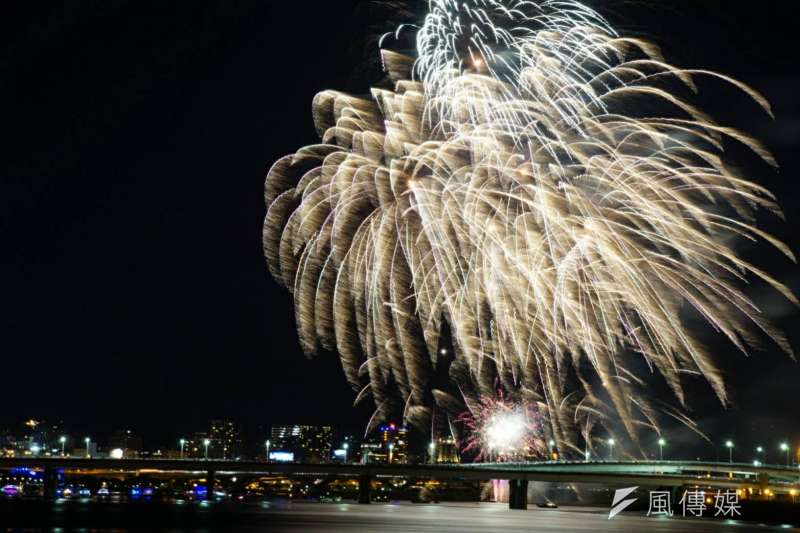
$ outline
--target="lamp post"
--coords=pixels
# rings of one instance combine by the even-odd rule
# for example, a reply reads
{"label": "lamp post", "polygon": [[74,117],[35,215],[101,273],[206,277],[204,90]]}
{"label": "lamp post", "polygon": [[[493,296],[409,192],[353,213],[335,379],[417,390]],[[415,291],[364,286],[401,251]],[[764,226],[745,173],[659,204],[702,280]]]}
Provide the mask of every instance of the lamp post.
{"label": "lamp post", "polygon": [[585,461],[588,462],[590,461],[590,455],[591,457],[590,451],[586,450],[585,453]]}
{"label": "lamp post", "polygon": [[549,451],[550,455],[549,459],[552,460],[554,459],[554,452],[555,444],[556,444],[554,439],[550,439],[548,443],[549,447]]}
{"label": "lamp post", "polygon": [[389,443],[388,447],[389,451],[388,461],[390,465],[391,464],[393,459],[393,455],[394,443]]}
{"label": "lamp post", "polygon": [[607,442],[609,446],[609,460],[613,460],[614,456],[613,452],[615,443],[615,439],[611,438],[607,440]]}
{"label": "lamp post", "polygon": [[179,439],[180,453],[180,459],[184,459],[184,452],[186,440],[184,438],[180,438],[182,439]]}
{"label": "lamp post", "polygon": [[210,444],[210,440],[208,439],[204,439],[203,443],[205,448],[204,457],[207,461],[208,457],[208,449]]}
{"label": "lamp post", "polygon": [[343,445],[344,455],[344,463],[346,464],[348,461],[348,457],[349,443],[345,442]]}
{"label": "lamp post", "polygon": [[756,447],[756,451],[761,457],[761,461],[759,461],[763,464],[766,464],[765,454],[765,450],[763,446],[758,446]]}
{"label": "lamp post", "polygon": [[429,444],[430,463],[433,464],[435,463],[435,448],[436,446],[434,441],[431,441]]}
{"label": "lamp post", "polygon": [[785,443],[781,443],[780,448],[782,452],[783,450],[786,454],[786,464],[788,468],[790,465],[790,453],[791,449],[788,443],[783,442]]}
{"label": "lamp post", "polygon": [[90,447],[90,437],[85,437],[84,442],[85,442],[86,450],[86,457],[89,458],[90,456],[89,445]]}
{"label": "lamp post", "polygon": [[731,440],[727,440],[725,444],[729,451],[729,463],[732,464],[733,462],[733,454],[734,444]]}
{"label": "lamp post", "polygon": [[663,449],[666,444],[666,440],[663,438],[659,438],[658,442],[659,448],[659,460],[663,462]]}
{"label": "lamp post", "polygon": [[60,444],[61,442],[61,456],[63,457],[65,454],[65,448],[66,436],[61,436],[59,439]]}
{"label": "lamp post", "polygon": [[271,442],[269,439],[265,441],[266,457],[267,462],[271,461],[270,460],[270,456]]}

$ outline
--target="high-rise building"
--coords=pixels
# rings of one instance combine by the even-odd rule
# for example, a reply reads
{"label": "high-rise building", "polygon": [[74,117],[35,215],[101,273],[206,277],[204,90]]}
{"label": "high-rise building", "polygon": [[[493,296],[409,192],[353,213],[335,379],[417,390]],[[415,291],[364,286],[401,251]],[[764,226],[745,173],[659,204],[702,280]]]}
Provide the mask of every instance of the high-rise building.
{"label": "high-rise building", "polygon": [[406,427],[393,423],[389,423],[380,427],[378,432],[367,439],[361,445],[361,461],[364,463],[407,463],[409,460],[409,452],[408,431]]}
{"label": "high-rise building", "polygon": [[183,445],[183,457],[188,458],[201,458],[205,457],[205,447],[204,443],[207,439],[209,442],[209,457],[211,457],[210,440],[208,433],[204,432],[195,432],[190,438],[186,439]]}
{"label": "high-rise building", "polygon": [[333,428],[328,426],[292,425],[277,425],[272,427],[270,436],[271,446],[271,452],[276,454],[285,453],[293,454],[294,460],[298,462],[309,463],[326,463],[332,460],[332,450]]}
{"label": "high-rise building", "polygon": [[452,436],[446,436],[444,437],[440,437],[435,441],[434,458],[436,463],[460,463],[460,455],[457,443]]}
{"label": "high-rise building", "polygon": [[211,422],[209,437],[211,441],[211,448],[209,455],[212,457],[224,459],[237,459],[241,458],[243,451],[243,445],[241,428],[239,424],[233,421],[221,420],[215,420]]}

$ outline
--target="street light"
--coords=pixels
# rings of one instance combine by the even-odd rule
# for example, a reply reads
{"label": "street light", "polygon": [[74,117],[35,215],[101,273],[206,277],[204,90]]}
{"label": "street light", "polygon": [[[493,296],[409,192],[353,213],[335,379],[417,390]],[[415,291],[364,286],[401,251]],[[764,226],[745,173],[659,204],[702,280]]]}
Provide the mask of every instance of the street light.
{"label": "street light", "polygon": [[180,438],[182,439],[179,439],[180,451],[180,458],[183,459],[184,457],[184,450],[186,441],[184,438]]}
{"label": "street light", "polygon": [[613,461],[614,456],[613,455],[613,451],[615,443],[615,439],[611,438],[607,440],[609,447],[609,459]]}
{"label": "street light", "polygon": [[85,442],[86,450],[86,457],[89,458],[90,456],[89,446],[90,444],[90,439],[89,437],[85,437],[84,442]]}
{"label": "street light", "polygon": [[729,450],[729,463],[732,464],[733,462],[733,454],[734,444],[731,440],[727,440],[729,441],[726,441],[725,445]]}
{"label": "street light", "polygon": [[394,443],[389,443],[388,447],[389,451],[389,454],[388,461],[391,465],[393,459],[393,455]]}
{"label": "street light", "polygon": [[208,449],[210,444],[210,440],[208,439],[204,439],[203,443],[205,448],[205,454],[204,456],[207,461],[208,458]]}
{"label": "street light", "polygon": [[756,448],[756,452],[761,455],[761,459],[760,463],[766,463],[765,456],[765,451],[763,446],[757,446]]}
{"label": "street light", "polygon": [[659,438],[658,442],[659,448],[659,460],[663,462],[663,449],[666,444],[666,440],[663,438]]}
{"label": "street light", "polygon": [[61,444],[61,456],[63,457],[65,454],[65,448],[66,436],[61,436],[59,440],[59,441]]}
{"label": "street light", "polygon": [[588,451],[585,451],[585,461],[588,462],[589,462],[590,458],[590,451],[586,450]]}
{"label": "street light", "polygon": [[268,463],[270,460],[270,454],[271,442],[270,440],[266,440],[265,446],[266,450],[266,457]]}
{"label": "street light", "polygon": [[788,468],[790,465],[790,452],[791,448],[788,444],[784,442],[785,443],[781,443],[780,448],[782,452],[783,450],[786,454],[786,462]]}
{"label": "street light", "polygon": [[549,459],[552,460],[554,459],[554,451],[555,445],[556,443],[554,439],[550,439],[548,443],[549,447],[549,452],[550,456]]}
{"label": "street light", "polygon": [[434,441],[429,442],[429,452],[431,465],[435,463],[435,456],[434,458],[435,446],[436,446]]}
{"label": "street light", "polygon": [[345,442],[343,445],[344,455],[344,463],[347,463],[348,461],[347,456],[348,458],[349,443]]}

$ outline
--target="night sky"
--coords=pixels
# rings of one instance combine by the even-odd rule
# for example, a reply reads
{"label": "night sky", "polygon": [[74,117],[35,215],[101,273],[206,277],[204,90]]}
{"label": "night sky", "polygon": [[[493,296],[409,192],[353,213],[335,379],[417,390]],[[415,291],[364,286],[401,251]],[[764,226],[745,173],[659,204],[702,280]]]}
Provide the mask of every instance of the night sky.
{"label": "night sky", "polygon": [[[0,88],[3,138],[0,179],[0,341],[4,406],[0,411],[0,426],[14,426],[27,417],[64,420],[74,430],[99,432],[130,426],[154,443],[169,442],[178,435],[205,428],[210,417],[230,417],[242,421],[251,431],[278,422],[323,422],[362,430],[372,409],[351,407],[353,398],[334,353],[309,361],[300,353],[289,295],[270,279],[261,252],[263,174],[276,159],[316,140],[309,107],[316,91],[331,88],[363,93],[382,76],[375,70],[374,28],[394,29],[381,12],[341,0],[326,2],[183,2],[102,0],[53,4],[7,1],[0,25]],[[796,53],[800,46],[800,5],[790,1],[686,0],[669,2],[670,8],[617,0],[608,8],[627,30],[656,39],[675,64],[718,70],[753,85],[771,100],[778,120],[772,121],[743,96],[718,84],[702,82],[699,100],[719,121],[755,134],[774,151],[783,168],[777,174],[745,157],[753,176],[776,193],[787,214],[786,224],[764,215],[762,223],[800,253],[800,107]],[[773,348],[746,359],[728,344],[713,342],[729,378],[734,405],[725,412],[703,384],[696,386],[693,415],[716,442],[731,437],[744,449],[758,441],[770,446],[790,436],[800,445],[800,367]],[[772,319],[788,332],[795,350],[800,351],[799,313],[776,294],[756,284],[750,291]],[[800,294],[800,269],[767,247],[741,249]],[[685,454],[713,455],[715,448],[674,430],[673,439]]]}

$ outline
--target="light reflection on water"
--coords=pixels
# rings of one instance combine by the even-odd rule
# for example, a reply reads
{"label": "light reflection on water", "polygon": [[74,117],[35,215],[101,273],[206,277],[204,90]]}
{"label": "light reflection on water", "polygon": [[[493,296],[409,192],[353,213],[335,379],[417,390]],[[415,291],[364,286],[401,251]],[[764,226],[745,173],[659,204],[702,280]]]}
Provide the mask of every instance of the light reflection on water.
{"label": "light reflection on water", "polygon": [[530,510],[526,512],[509,511],[506,504],[450,503],[441,505],[400,503],[358,505],[352,502],[314,503],[287,500],[227,501],[197,501],[182,499],[148,502],[143,499],[112,502],[75,498],[47,502],[39,500],[0,500],[0,532],[5,527],[13,527],[22,531],[85,531],[103,533],[125,533],[137,531],[169,532],[238,531],[242,532],[257,531],[345,533],[349,531],[393,533],[413,531],[420,533],[440,533],[476,531],[475,526],[481,524],[482,531],[530,533],[532,524],[538,524],[545,531],[637,532],[652,530],[686,533],[748,532],[756,530],[764,533],[784,531],[793,527],[785,525],[769,525],[743,521],[691,521],[672,519],[654,520],[633,513],[614,523],[608,522],[606,508],[567,508],[551,511]]}

